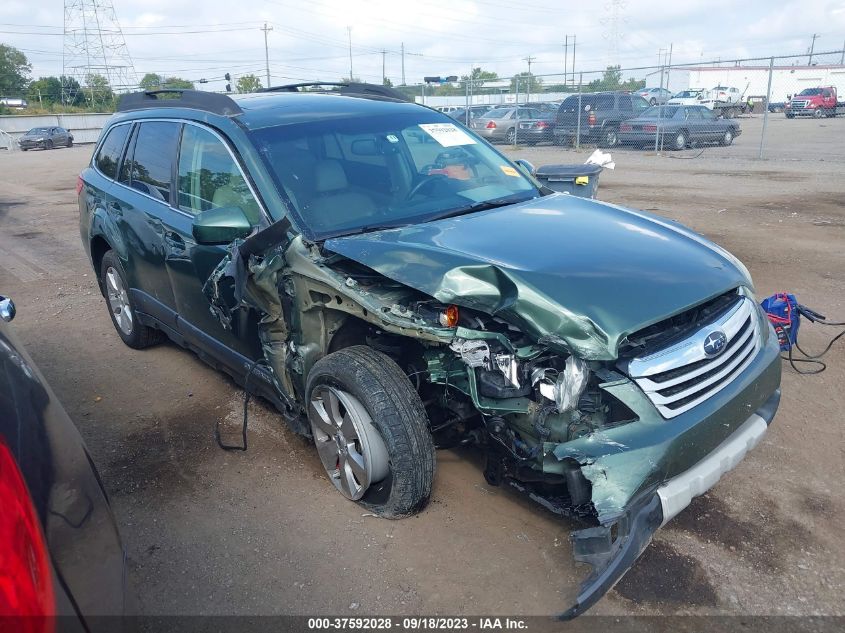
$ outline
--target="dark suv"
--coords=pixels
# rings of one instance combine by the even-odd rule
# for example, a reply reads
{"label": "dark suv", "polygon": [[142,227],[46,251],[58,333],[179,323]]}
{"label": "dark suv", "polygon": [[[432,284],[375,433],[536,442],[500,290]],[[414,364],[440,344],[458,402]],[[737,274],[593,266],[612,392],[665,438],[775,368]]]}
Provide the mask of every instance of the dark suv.
{"label": "dark suv", "polygon": [[597,92],[568,96],[558,108],[554,132],[555,139],[558,144],[570,144],[580,132],[580,142],[595,143],[602,147],[608,148],[616,146],[619,142],[618,132],[620,123],[625,120],[637,117],[649,107],[649,103],[639,95],[622,92]]}
{"label": "dark suv", "polygon": [[330,481],[342,495],[387,518],[419,512],[431,495],[436,447],[474,445],[486,457],[485,480],[524,492],[552,512],[581,519],[591,527],[572,533],[574,557],[595,567],[566,616],[575,616],[595,602],[630,567],[657,529],[730,470],[763,435],[780,401],[778,342],[754,296],[747,270],[732,254],[679,225],[643,212],[554,192],[539,185],[527,163],[512,163],[489,144],[442,113],[403,100],[384,87],[342,84],[326,94],[291,86],[235,97],[186,90],[162,100],[156,92],[124,96],[78,183],[81,234],[119,337],[130,347],[145,348],[167,337],[229,373],[246,388],[271,400],[294,430],[312,439]]}

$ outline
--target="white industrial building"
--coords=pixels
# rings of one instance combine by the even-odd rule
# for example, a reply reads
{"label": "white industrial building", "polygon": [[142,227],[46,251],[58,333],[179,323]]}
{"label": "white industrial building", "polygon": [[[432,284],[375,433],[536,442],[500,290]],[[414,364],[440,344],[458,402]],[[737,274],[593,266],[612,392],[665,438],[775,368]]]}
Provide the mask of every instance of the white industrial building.
{"label": "white industrial building", "polygon": [[[766,96],[769,77],[769,66],[726,66],[704,66],[676,67],[664,73],[663,82],[673,93],[690,88],[707,89],[720,85],[738,88],[748,98],[762,98]],[[815,65],[811,66],[773,66],[771,102],[786,101],[789,95],[794,95],[806,88],[825,86],[836,86],[840,100],[845,99],[845,65]],[[647,86],[660,86],[660,71],[646,75]]]}

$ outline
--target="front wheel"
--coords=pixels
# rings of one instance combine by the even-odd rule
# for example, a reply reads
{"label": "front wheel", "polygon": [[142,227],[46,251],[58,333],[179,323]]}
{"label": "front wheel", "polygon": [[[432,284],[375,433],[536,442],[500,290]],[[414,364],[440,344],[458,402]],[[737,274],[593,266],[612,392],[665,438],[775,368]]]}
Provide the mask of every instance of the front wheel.
{"label": "front wheel", "polygon": [[53,141],[48,139],[45,143],[45,149],[50,150],[52,150],[54,146]]}
{"label": "front wheel", "polygon": [[813,118],[819,119],[823,117],[824,112],[819,108],[818,108],[814,110],[813,114]]}
{"label": "front wheel", "polygon": [[506,133],[506,142],[509,144],[515,144],[516,138],[516,134],[515,129],[511,128]]}
{"label": "front wheel", "polygon": [[73,139],[71,138],[69,138],[67,142],[66,147],[70,148],[71,147],[73,146]]}
{"label": "front wheel", "polygon": [[720,145],[727,146],[731,145],[734,138],[733,130],[729,129],[725,131],[723,136],[720,140]]}
{"label": "front wheel", "polygon": [[352,346],[327,355],[316,363],[309,373],[306,390],[308,416],[319,458],[331,482],[342,495],[387,518],[398,518],[416,513],[424,507],[430,497],[435,466],[435,451],[426,413],[418,394],[401,368],[389,357],[366,346]]}
{"label": "front wheel", "polygon": [[685,131],[680,131],[675,135],[672,145],[672,149],[680,151],[686,148],[687,143],[687,139]]}

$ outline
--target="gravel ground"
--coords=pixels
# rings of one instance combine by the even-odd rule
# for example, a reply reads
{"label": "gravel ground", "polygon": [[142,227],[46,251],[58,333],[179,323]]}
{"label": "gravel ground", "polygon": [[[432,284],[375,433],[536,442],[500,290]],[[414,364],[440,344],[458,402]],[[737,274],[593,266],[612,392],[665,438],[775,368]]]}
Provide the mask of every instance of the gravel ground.
{"label": "gravel ground", "polygon": [[[139,352],[126,348],[114,332],[80,243],[74,184],[92,149],[84,146],[46,152],[0,154],[0,292],[14,297],[19,310],[14,326],[82,432],[106,482],[123,535],[140,610],[147,614],[553,614],[567,606],[586,570],[571,563],[568,534],[571,527],[517,496],[485,484],[477,452],[440,452],[432,504],[416,518],[381,521],[341,498],[327,481],[312,447],[285,429],[274,411],[259,401],[250,406],[250,451],[225,454],[213,442],[213,424],[218,418],[233,435],[239,426],[241,391],[190,353],[170,344]],[[816,377],[799,376],[785,367],[782,406],[765,440],[727,477],[664,528],[627,576],[592,610],[592,614],[844,614],[845,546],[839,531],[845,517],[842,488],[845,345],[831,351],[826,372]],[[747,132],[731,147],[656,156],[640,151],[615,151],[616,170],[603,173],[598,195],[602,200],[647,209],[687,224],[726,247],[747,263],[761,297],[786,288],[818,311],[845,321],[845,188],[841,163],[824,152],[834,133],[845,138],[845,120],[776,122],[769,143],[771,160],[755,161],[758,136]],[[588,153],[552,147],[505,149],[537,164],[583,162]],[[829,333],[809,325],[802,329],[802,340],[810,350],[819,348]],[[805,161],[788,151],[800,133]],[[742,120],[746,131],[760,125],[759,119]]]}

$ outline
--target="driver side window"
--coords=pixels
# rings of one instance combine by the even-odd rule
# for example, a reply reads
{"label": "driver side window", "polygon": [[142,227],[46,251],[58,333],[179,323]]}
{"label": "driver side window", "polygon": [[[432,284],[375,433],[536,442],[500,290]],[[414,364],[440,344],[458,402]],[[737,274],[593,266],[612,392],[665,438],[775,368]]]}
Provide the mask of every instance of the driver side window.
{"label": "driver side window", "polygon": [[178,205],[181,210],[194,214],[214,208],[223,207],[239,207],[254,226],[260,222],[260,208],[247,183],[239,167],[222,141],[209,131],[194,125],[184,125],[178,168]]}

